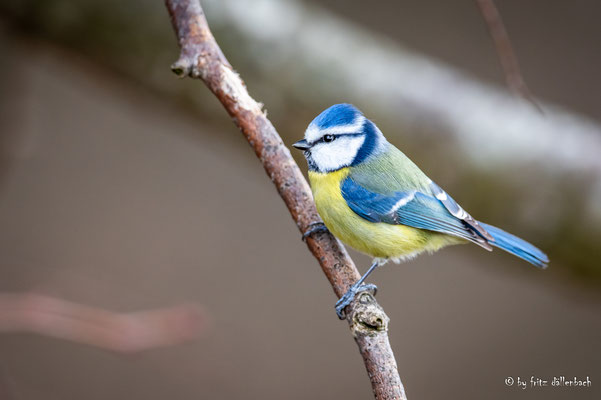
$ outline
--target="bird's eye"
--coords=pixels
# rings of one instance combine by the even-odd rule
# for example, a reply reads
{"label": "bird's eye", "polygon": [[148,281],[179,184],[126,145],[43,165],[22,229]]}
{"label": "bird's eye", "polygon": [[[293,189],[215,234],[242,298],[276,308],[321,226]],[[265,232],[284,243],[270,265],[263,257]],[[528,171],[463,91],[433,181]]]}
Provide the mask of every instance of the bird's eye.
{"label": "bird's eye", "polygon": [[327,134],[323,136],[324,143],[325,142],[333,142],[331,141],[335,140],[335,136],[333,135]]}

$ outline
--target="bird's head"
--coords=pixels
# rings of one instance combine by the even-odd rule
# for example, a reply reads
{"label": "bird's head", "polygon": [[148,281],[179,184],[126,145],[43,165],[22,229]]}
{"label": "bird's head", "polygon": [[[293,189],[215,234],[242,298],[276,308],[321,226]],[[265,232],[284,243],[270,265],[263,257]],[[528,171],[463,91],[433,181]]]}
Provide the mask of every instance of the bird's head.
{"label": "bird's head", "polygon": [[309,125],[305,133],[304,139],[292,144],[295,148],[303,150],[310,170],[325,173],[335,171],[345,167],[357,165],[383,150],[386,140],[378,128],[370,121],[354,106],[350,104],[338,104],[330,107],[317,116]]}

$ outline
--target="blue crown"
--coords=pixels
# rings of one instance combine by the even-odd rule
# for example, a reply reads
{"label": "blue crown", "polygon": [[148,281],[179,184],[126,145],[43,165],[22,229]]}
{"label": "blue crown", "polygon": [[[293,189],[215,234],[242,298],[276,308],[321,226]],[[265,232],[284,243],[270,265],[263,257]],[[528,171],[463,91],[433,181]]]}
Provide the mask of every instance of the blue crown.
{"label": "blue crown", "polygon": [[318,127],[320,130],[342,125],[349,125],[353,123],[357,117],[363,115],[359,109],[350,104],[343,103],[334,105],[325,110],[314,119],[311,124]]}

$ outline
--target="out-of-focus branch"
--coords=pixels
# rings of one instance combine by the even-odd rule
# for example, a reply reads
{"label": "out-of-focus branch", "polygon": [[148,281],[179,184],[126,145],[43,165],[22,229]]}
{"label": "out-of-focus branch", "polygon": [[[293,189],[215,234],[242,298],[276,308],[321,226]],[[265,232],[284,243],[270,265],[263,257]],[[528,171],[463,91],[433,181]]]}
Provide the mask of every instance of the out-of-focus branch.
{"label": "out-of-focus branch", "polygon": [[0,332],[29,332],[90,345],[117,352],[133,353],[153,348],[172,345],[191,340],[197,337],[204,327],[206,318],[199,306],[187,305],[130,313],[116,313],[47,296],[30,293],[23,294],[0,294]]}
{"label": "out-of-focus branch", "polygon": [[525,82],[514,50],[501,17],[495,5],[493,0],[476,0],[477,4],[486,23],[495,46],[497,55],[505,75],[506,81],[509,88],[515,93],[523,97],[532,103],[538,110],[542,112],[541,106],[537,103]]}
{"label": "out-of-focus branch", "polygon": [[[305,232],[312,223],[320,221],[314,205],[308,184],[275,129],[262,110],[262,106],[250,97],[243,82],[222,53],[211,32],[198,0],[165,0],[181,49],[180,57],[171,68],[178,75],[202,79],[223,105],[249,142],[284,201],[300,231]],[[347,319],[364,360],[376,399],[406,399],[388,337],[388,318],[371,294],[363,291],[347,309]],[[330,233],[317,233],[307,239],[307,245],[320,264],[337,295],[341,297],[359,277],[359,273],[342,245]]]}

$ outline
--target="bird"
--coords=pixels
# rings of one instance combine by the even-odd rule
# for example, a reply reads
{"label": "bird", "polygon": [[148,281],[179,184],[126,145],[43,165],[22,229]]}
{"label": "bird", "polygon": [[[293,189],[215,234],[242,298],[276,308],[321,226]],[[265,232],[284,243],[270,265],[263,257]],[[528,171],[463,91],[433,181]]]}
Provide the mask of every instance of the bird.
{"label": "bird", "polygon": [[375,293],[377,286],[363,283],[374,270],[389,261],[400,262],[411,259],[424,252],[431,253],[448,246],[470,242],[490,251],[495,247],[517,256],[539,268],[546,268],[550,260],[545,253],[530,243],[498,228],[476,220],[401,151],[387,140],[377,126],[352,104],[334,104],[322,112],[309,124],[302,139],[292,145],[303,152],[308,166],[308,175],[315,204],[323,223],[312,224],[302,237],[306,238],[319,230],[328,230],[347,245],[373,258],[373,262],[365,274],[337,301],[335,307],[338,318],[345,319],[345,309],[360,290],[371,290]]}

